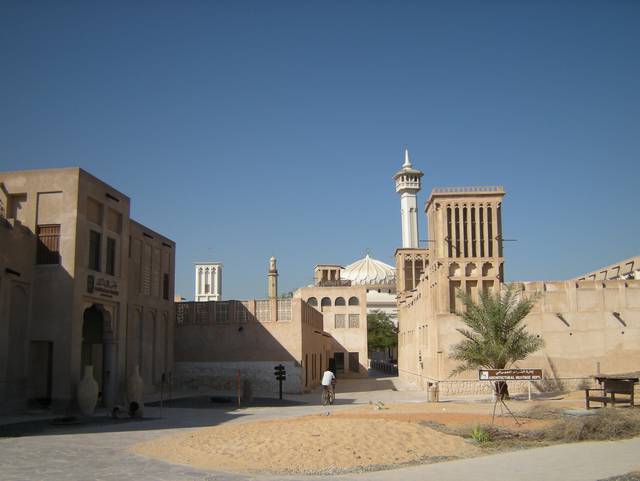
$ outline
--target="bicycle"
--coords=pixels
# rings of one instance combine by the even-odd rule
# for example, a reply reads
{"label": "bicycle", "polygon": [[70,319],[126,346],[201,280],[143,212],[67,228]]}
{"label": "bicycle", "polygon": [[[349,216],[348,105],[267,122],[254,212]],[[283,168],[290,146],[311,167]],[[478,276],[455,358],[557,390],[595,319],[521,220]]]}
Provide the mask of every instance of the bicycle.
{"label": "bicycle", "polygon": [[335,397],[335,392],[334,394],[333,386],[323,386],[322,399],[322,405],[325,406],[328,404],[332,405],[334,401]]}

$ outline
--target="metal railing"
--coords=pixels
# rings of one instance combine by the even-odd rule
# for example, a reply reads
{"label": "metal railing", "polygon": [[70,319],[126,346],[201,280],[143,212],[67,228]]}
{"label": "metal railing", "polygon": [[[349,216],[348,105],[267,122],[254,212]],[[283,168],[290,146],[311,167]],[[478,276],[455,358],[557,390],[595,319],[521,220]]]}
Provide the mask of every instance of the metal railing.
{"label": "metal railing", "polygon": [[392,363],[388,361],[376,360],[370,359],[369,362],[370,368],[376,370],[389,374],[394,375],[398,375],[398,367],[396,363]]}

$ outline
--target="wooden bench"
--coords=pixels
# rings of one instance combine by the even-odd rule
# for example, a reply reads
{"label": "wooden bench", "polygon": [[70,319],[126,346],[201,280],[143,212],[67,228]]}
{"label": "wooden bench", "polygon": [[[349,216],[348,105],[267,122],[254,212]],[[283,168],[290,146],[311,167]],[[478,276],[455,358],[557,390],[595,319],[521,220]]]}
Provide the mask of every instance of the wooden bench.
{"label": "wooden bench", "polygon": [[[598,402],[603,403],[605,407],[610,403],[613,407],[617,404],[628,404],[633,407],[634,405],[634,387],[636,382],[638,382],[638,378],[624,378],[616,376],[596,376],[595,379],[599,382],[602,387],[597,389],[585,389],[586,405],[586,409],[591,409],[590,402]],[[603,394],[597,395],[591,395],[595,390]],[[616,397],[616,395],[622,395],[623,397]]]}

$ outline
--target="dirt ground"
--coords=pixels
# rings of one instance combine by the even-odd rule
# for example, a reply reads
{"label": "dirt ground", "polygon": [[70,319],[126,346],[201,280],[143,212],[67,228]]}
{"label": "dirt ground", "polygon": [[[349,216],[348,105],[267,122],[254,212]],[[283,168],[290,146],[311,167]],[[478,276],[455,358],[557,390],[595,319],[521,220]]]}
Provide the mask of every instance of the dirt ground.
{"label": "dirt ground", "polygon": [[[433,462],[481,455],[482,450],[469,440],[434,429],[434,425],[444,425],[459,432],[470,431],[474,426],[491,423],[492,403],[446,403],[397,403],[386,405],[364,405],[346,410],[335,410],[329,415],[319,414],[287,419],[229,424],[207,428],[162,438],[134,446],[134,452],[151,457],[202,468],[247,473],[265,472],[272,473],[331,473],[382,469],[402,465]],[[522,401],[507,403],[517,415],[534,405],[544,405],[563,408],[581,406],[579,396],[568,395],[551,400],[530,402]],[[549,425],[553,421],[519,418],[520,426],[505,411],[502,417],[498,408],[495,424],[513,431],[539,429]]]}
{"label": "dirt ground", "polygon": [[404,464],[419,461],[439,460],[471,456],[477,454],[478,448],[459,437],[445,434],[414,422],[400,421],[382,417],[373,422],[365,417],[312,415],[298,418],[227,425],[202,429],[195,432],[157,440],[134,447],[135,452],[152,457],[197,467],[227,471],[293,473],[342,472],[374,465],[382,466]]}

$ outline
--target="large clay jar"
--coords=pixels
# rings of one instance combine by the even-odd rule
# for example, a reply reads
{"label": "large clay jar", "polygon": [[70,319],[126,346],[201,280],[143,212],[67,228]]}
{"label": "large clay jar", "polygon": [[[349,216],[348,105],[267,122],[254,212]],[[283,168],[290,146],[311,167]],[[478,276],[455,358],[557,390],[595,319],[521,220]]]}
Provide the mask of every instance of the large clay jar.
{"label": "large clay jar", "polygon": [[135,365],[134,369],[127,382],[127,397],[129,405],[129,410],[131,407],[131,403],[135,402],[138,406],[137,410],[134,415],[141,417],[143,414],[143,399],[144,383],[139,373],[139,366]]}
{"label": "large clay jar", "polygon": [[93,376],[93,365],[86,365],[84,369],[84,375],[77,388],[77,400],[81,411],[85,416],[89,416],[93,415],[98,398],[99,388],[98,384]]}

